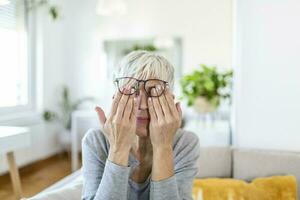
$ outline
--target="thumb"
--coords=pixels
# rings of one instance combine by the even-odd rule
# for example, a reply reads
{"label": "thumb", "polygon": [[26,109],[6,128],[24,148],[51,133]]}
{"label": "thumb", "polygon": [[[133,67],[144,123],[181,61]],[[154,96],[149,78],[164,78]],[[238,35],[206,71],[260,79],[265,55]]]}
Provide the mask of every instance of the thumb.
{"label": "thumb", "polygon": [[95,110],[97,113],[101,126],[103,126],[104,125],[106,121],[106,117],[104,112],[98,105],[97,107],[96,105]]}

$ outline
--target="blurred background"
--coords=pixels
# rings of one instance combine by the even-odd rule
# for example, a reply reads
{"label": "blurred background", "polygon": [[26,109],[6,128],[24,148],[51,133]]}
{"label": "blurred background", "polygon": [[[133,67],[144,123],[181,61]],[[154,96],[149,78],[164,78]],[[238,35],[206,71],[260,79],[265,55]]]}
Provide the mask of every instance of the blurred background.
{"label": "blurred background", "polygon": [[[158,0],[147,1],[140,0],[0,0],[0,170],[0,199],[14,199],[14,195],[31,196],[36,194],[72,172],[80,168],[80,141],[86,131],[91,128],[100,126],[93,110],[95,105],[101,105],[108,113],[115,88],[113,81],[113,72],[121,58],[131,51],[141,49],[156,52],[166,57],[173,63],[176,73],[175,92],[176,98],[182,102],[184,117],[184,128],[194,132],[199,136],[202,146],[231,146],[236,147],[296,151],[300,151],[300,81],[299,77],[300,71],[300,26],[300,3],[296,0],[277,1],[267,0],[188,0],[184,1]],[[58,173],[48,174],[52,169]]]}

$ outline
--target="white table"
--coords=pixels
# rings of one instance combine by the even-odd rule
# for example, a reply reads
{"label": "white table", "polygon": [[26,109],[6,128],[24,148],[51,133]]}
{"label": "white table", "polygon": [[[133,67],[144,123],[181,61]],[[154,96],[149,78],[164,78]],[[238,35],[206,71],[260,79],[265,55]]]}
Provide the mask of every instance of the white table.
{"label": "white table", "polygon": [[23,148],[29,147],[31,142],[30,143],[30,138],[29,129],[25,127],[0,126],[0,153],[2,153],[6,154],[7,159],[13,188],[16,198],[17,199],[21,199],[22,195],[21,183],[18,169],[13,152],[16,150]]}

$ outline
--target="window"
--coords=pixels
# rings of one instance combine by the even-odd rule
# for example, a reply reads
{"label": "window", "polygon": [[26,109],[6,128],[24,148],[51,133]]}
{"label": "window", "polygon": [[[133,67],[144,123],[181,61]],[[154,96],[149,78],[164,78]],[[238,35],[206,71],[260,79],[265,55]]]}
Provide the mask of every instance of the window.
{"label": "window", "polygon": [[30,94],[32,93],[30,81],[32,77],[30,73],[33,70],[28,66],[27,41],[27,36],[25,27],[26,23],[26,12],[24,4],[25,0],[6,0],[5,3],[0,4],[0,112],[16,110],[25,110],[32,106],[32,99]]}

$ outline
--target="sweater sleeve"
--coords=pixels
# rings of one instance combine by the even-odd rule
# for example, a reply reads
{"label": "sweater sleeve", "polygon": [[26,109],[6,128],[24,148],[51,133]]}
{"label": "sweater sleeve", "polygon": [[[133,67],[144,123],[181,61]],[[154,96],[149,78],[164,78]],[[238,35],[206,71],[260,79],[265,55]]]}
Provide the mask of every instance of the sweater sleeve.
{"label": "sweater sleeve", "polygon": [[[111,200],[109,199],[117,200],[127,200],[128,181],[130,172],[130,167],[120,166],[112,162],[107,159],[107,154],[105,153],[104,142],[102,141],[94,142],[99,137],[93,137],[93,134],[101,134],[92,130],[90,130],[83,139],[82,144],[82,153],[83,165],[82,169],[83,177],[83,183],[82,200]],[[98,147],[97,144],[102,144]]]}
{"label": "sweater sleeve", "polygon": [[186,137],[181,141],[185,142],[182,144],[178,144],[177,147],[180,148],[173,152],[178,152],[174,156],[174,175],[166,179],[159,181],[151,181],[150,198],[152,200],[163,200],[167,199],[178,200],[192,200],[192,193],[193,181],[198,171],[197,163],[200,153],[200,146],[198,137],[192,134],[188,137]]}

